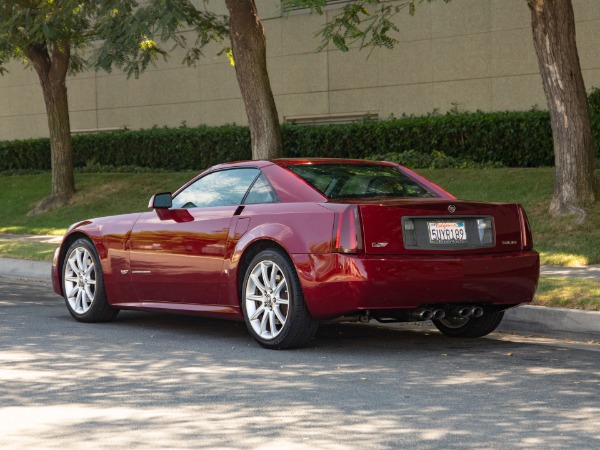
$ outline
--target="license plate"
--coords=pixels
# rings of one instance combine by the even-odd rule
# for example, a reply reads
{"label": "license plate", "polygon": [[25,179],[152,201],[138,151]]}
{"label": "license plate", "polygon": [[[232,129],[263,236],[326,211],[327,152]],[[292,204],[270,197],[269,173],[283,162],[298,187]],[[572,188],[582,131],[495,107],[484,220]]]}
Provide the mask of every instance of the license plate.
{"label": "license plate", "polygon": [[428,226],[429,240],[431,244],[456,244],[467,243],[467,238],[465,222],[461,220],[456,220],[454,221],[445,221],[427,222]]}

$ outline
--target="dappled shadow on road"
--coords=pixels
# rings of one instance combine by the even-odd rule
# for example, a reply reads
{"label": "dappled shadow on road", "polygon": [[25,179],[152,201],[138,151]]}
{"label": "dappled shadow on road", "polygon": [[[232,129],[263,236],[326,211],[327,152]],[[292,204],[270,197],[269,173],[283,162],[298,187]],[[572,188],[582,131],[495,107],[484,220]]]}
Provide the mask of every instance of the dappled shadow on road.
{"label": "dappled shadow on road", "polygon": [[536,448],[594,447],[600,440],[600,354],[575,349],[486,339],[456,341],[425,328],[421,330],[394,330],[354,325],[324,325],[310,348],[290,351],[268,351],[257,346],[241,324],[191,317],[125,312],[110,324],[81,324],[71,319],[59,298],[48,294],[45,288],[14,286],[0,291],[0,445],[16,447],[117,446],[256,448],[431,448],[531,447]]}

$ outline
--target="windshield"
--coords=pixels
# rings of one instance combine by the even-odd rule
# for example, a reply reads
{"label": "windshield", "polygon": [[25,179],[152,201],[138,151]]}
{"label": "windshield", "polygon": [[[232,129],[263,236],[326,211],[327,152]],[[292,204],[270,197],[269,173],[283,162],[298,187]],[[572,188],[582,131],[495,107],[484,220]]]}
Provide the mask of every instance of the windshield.
{"label": "windshield", "polygon": [[300,177],[330,199],[358,198],[371,197],[392,197],[403,198],[422,197],[430,198],[437,196],[393,166],[388,166],[369,164],[303,164],[301,165],[290,165],[286,168]]}

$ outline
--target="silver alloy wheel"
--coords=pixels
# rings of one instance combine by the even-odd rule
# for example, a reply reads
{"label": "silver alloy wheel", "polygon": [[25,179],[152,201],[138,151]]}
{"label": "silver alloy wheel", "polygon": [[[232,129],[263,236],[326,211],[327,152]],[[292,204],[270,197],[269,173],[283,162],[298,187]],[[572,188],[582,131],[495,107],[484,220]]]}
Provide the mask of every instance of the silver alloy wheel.
{"label": "silver alloy wheel", "polygon": [[272,261],[266,260],[260,262],[253,268],[246,284],[245,297],[245,310],[250,323],[255,333],[262,338],[268,340],[273,339],[282,331],[287,319],[289,308],[289,293],[287,281],[280,267]]}
{"label": "silver alloy wheel", "polygon": [[94,261],[89,250],[84,247],[77,247],[69,254],[64,272],[64,287],[69,305],[76,314],[85,314],[91,307],[95,297],[96,285],[96,273]]}

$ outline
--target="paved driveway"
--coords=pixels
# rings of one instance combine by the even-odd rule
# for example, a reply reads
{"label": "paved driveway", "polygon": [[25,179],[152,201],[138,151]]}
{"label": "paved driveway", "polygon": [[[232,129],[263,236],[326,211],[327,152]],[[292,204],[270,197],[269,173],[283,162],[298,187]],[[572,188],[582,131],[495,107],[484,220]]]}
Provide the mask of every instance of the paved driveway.
{"label": "paved driveway", "polygon": [[478,340],[452,340],[428,329],[394,330],[354,325],[325,325],[311,348],[291,351],[268,351],[257,346],[240,323],[123,311],[115,322],[107,324],[81,324],[71,319],[61,299],[55,296],[48,285],[0,280],[0,446],[16,448],[192,447],[219,448],[302,449],[387,448],[600,448],[600,347],[498,335]]}

